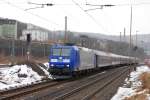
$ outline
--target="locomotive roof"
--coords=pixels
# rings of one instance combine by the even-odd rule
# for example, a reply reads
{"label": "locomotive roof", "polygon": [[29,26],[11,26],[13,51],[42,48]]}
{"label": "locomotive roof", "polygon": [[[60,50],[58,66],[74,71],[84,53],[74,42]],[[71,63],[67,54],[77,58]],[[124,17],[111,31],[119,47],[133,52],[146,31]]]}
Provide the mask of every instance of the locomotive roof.
{"label": "locomotive roof", "polygon": [[76,50],[78,50],[78,47],[76,46],[62,45],[53,45],[52,48],[72,48]]}

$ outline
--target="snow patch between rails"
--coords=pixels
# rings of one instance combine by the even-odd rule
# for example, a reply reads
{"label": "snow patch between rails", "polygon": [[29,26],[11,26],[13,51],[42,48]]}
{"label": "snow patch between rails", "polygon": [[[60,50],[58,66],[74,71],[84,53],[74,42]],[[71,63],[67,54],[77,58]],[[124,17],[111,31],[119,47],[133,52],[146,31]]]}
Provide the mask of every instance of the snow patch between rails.
{"label": "snow patch between rails", "polygon": [[[25,86],[30,84],[39,82],[45,77],[43,76],[37,75],[39,74],[31,69],[33,68],[26,66],[28,65],[17,65],[7,68],[0,68],[0,90],[4,90],[13,88],[21,86]],[[46,74],[47,75],[49,75],[47,71],[41,68]]]}
{"label": "snow patch between rails", "polygon": [[[117,93],[113,96],[111,100],[124,100],[126,96],[127,97],[128,97],[138,94],[136,91],[137,91],[137,90],[142,84],[139,79],[139,77],[142,73],[146,72],[150,72],[150,68],[146,66],[141,66],[137,67],[136,71],[134,71],[130,73],[130,77],[126,79],[125,78],[125,83],[123,87],[119,87]],[[150,95],[147,96],[148,100],[150,100]]]}

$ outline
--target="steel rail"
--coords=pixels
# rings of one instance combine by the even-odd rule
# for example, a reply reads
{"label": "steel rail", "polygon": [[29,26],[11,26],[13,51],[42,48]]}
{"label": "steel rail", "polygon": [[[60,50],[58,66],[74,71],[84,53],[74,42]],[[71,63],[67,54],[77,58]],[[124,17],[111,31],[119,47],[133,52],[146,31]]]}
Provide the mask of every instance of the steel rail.
{"label": "steel rail", "polygon": [[102,87],[98,88],[93,92],[87,95],[83,98],[80,100],[91,100],[94,95],[96,94],[109,85],[113,82],[120,79],[122,75],[123,77],[125,73],[126,75],[126,72],[131,68],[128,68],[128,69],[119,74],[115,77],[113,78],[109,81],[105,83]]}
{"label": "steel rail", "polygon": [[23,90],[19,89],[18,91],[16,90],[18,92],[7,94],[1,95],[1,96],[0,100],[8,100],[18,98],[25,95],[40,91],[44,89],[59,85],[64,83],[67,81],[59,82],[54,82],[56,81],[52,82],[42,85],[43,84],[39,85],[41,86],[37,85],[36,86],[25,89],[25,87]]}
{"label": "steel rail", "polygon": [[93,84],[97,83],[97,82],[106,78],[109,76],[113,75],[114,73],[118,72],[118,70],[124,69],[122,68],[118,68],[118,69],[110,73],[108,73],[108,74],[103,76],[103,77],[95,79],[94,81],[89,82],[74,89],[70,91],[59,96],[54,98],[53,100],[61,100],[66,98],[76,93],[77,92],[78,92],[86,88],[87,87],[88,87]]}

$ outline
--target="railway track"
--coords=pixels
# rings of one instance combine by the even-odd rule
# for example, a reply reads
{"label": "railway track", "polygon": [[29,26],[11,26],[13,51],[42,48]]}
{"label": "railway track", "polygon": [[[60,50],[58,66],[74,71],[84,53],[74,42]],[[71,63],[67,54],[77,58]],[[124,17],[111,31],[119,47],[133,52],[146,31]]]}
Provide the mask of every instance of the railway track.
{"label": "railway track", "polygon": [[[89,100],[106,87],[111,83],[117,78],[120,78],[120,76],[127,72],[129,69],[128,67],[120,67],[122,68],[111,69],[105,72],[99,73],[98,74],[87,77],[82,78],[77,80],[72,80],[55,81],[51,81],[51,80],[40,83],[35,84],[24,87],[22,87],[8,91],[4,91],[0,92],[0,100],[20,99],[35,100],[35,99],[38,100],[44,99],[45,100],[60,100],[65,99],[72,100],[76,99],[81,100]],[[118,73],[119,71],[119,74],[115,74]],[[113,75],[113,79],[112,77]],[[97,88],[98,87],[100,88]],[[94,90],[96,91],[93,91]]]}
{"label": "railway track", "polygon": [[[47,88],[56,87],[57,87],[63,84],[68,83],[73,81],[73,79],[71,79],[69,80],[55,81],[50,80],[43,82],[39,83],[26,86],[18,88],[12,89],[13,90],[4,91],[0,91],[0,100],[7,100],[21,98],[19,97],[23,96],[36,92],[41,91]],[[95,77],[96,76],[93,76],[88,78],[92,78],[91,79]]]}
{"label": "railway track", "polygon": [[[58,85],[62,83],[68,82],[70,80],[60,81],[62,82],[55,81],[49,80],[51,79],[44,78],[43,80],[39,81],[35,82],[37,83],[32,83],[28,85],[25,86],[15,87],[14,88],[10,90],[0,91],[0,100],[7,100],[14,99],[20,97],[24,95],[30,94],[30,93],[39,91],[46,88],[51,87]],[[38,65],[44,67],[42,66],[46,67],[42,64],[39,64],[27,62],[27,64],[25,61],[25,65],[26,64],[33,67],[35,71],[36,70],[42,75],[44,74],[39,70],[39,68],[36,69],[36,67],[38,67]]]}
{"label": "railway track", "polygon": [[[124,73],[125,73],[130,69],[127,67],[122,67],[124,68],[119,68],[110,70],[106,72],[100,73],[97,74],[89,77],[73,81],[73,82],[66,83],[52,87],[49,88],[43,91],[41,91],[38,93],[33,93],[24,97],[23,98],[23,99],[28,100],[65,100],[63,99],[72,100],[85,100],[89,98],[89,99],[98,92],[102,90],[102,89],[106,87],[106,84],[110,85],[108,84],[112,82],[113,82],[114,79],[120,76]],[[99,88],[96,88],[100,86],[100,90]],[[119,74],[115,74],[118,73],[119,71]],[[109,82],[107,81],[110,80]],[[96,91],[93,91],[94,90]]]}
{"label": "railway track", "polygon": [[[31,92],[26,94],[27,95],[25,98],[27,97],[30,100],[30,99],[33,100],[33,99],[39,99],[40,100],[43,96],[41,96],[41,94],[43,95],[41,92],[41,91],[43,92],[42,90],[44,90],[45,88],[48,88],[48,90],[52,90],[52,92],[55,92],[55,91],[53,91],[53,90],[57,90],[58,89],[59,92],[61,88],[58,88],[66,85],[67,86],[71,84],[76,84],[76,83],[79,83],[75,81],[76,79],[70,79],[71,80],[59,81],[59,84],[56,85],[53,85],[52,87],[44,87],[39,91],[40,93],[38,93],[38,91],[36,93],[38,93],[37,96],[34,97],[34,96],[32,96],[34,94],[34,91],[30,91]],[[84,83],[85,81],[87,81],[87,80],[91,80],[97,77],[97,76],[104,73],[99,73],[98,75],[97,74],[92,76],[90,76],[87,79],[84,79],[84,80],[80,81],[81,83]],[[18,94],[19,96],[18,97],[20,97],[20,94]],[[81,80],[83,77],[81,77]],[[44,93],[45,96],[44,97],[46,96]],[[55,81],[54,81],[55,82]],[[29,95],[28,95],[29,94]],[[17,96],[16,97],[17,97]],[[30,97],[31,96],[31,97]]]}
{"label": "railway track", "polygon": [[43,89],[49,88],[55,86],[62,84],[69,81],[66,81],[68,80],[64,81],[60,81],[62,82],[54,81],[48,81],[40,83],[27,86],[19,88],[13,89],[14,90],[0,92],[0,100],[6,100],[15,99],[28,94],[40,91]]}
{"label": "railway track", "polygon": [[[108,95],[109,94],[109,90],[110,92],[112,88],[113,89],[116,84],[118,85],[124,81],[124,80],[129,73],[130,68],[127,69],[123,71],[118,74],[114,74],[112,79],[111,80],[108,76],[108,79],[104,79],[103,82],[101,82],[97,83],[97,88],[94,89],[94,87],[92,88],[94,91],[89,93],[83,97],[82,98],[81,100],[91,100],[92,99],[97,100],[101,99],[102,100],[110,100],[111,96],[114,96],[112,95]],[[105,92],[105,96],[104,94]],[[107,96],[106,94],[107,93]]]}
{"label": "railway track", "polygon": [[0,68],[4,68],[9,67],[11,66],[6,64],[2,64],[1,63]]}
{"label": "railway track", "polygon": [[[122,71],[122,68],[118,70],[110,73],[105,76],[106,77],[101,78],[97,78],[97,79],[87,83],[88,84],[85,84],[70,91],[59,96],[53,99],[56,100],[65,100],[63,99],[68,100],[92,100],[92,99],[96,93],[97,94],[98,92],[102,92],[100,91],[105,88],[113,82],[113,81],[121,76],[129,70],[129,68],[125,70]],[[117,75],[116,73],[117,71]],[[113,74],[113,78],[112,76]],[[98,98],[97,100],[99,100]]]}

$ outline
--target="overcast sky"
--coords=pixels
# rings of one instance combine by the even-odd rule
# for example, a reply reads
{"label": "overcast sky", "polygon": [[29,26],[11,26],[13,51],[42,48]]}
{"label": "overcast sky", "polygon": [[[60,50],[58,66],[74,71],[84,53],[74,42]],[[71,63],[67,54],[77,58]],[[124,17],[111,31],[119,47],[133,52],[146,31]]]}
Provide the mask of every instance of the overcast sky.
{"label": "overcast sky", "polygon": [[[130,22],[130,13],[131,3],[133,6],[133,15],[132,34],[135,34],[136,31],[138,31],[138,34],[146,34],[150,33],[150,1],[148,0],[0,0],[0,17],[16,19],[21,21],[24,22],[30,23],[44,27],[51,30],[64,30],[64,17],[67,16],[68,18],[68,30],[72,31],[85,32],[90,32],[101,33],[111,35],[119,35],[120,32],[123,32],[125,26],[127,34],[129,34]],[[111,4],[116,5],[118,6],[104,8],[102,9],[93,10],[86,12],[82,11],[88,9],[99,8],[99,6],[90,6],[84,5],[87,3],[96,5]],[[38,5],[28,4],[28,2],[39,3],[51,3],[55,4],[54,6],[34,9],[33,9],[25,11],[23,10],[36,7],[41,7]]]}

